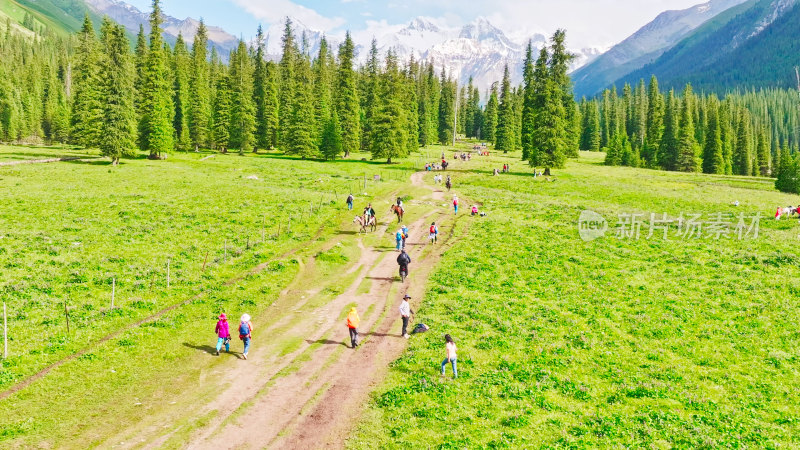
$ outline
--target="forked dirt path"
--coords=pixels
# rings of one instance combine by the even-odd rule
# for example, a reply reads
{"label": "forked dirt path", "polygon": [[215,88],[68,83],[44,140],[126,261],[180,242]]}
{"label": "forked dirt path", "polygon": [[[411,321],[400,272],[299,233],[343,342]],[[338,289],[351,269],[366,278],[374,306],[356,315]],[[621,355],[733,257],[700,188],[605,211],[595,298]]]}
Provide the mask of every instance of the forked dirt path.
{"label": "forked dirt path", "polygon": [[[346,281],[335,296],[327,293],[337,280],[308,286],[308,280],[314,277],[314,260],[303,261],[297,277],[281,294],[269,311],[274,313],[267,326],[255,329],[253,346],[248,359],[205,373],[204,381],[223,379],[228,381],[220,383],[216,399],[197,399],[191,410],[173,411],[163,416],[146,418],[143,423],[108,440],[109,445],[125,447],[155,448],[175,445],[187,448],[340,448],[368,400],[368,395],[385,375],[390,362],[400,356],[407,342],[400,334],[400,322],[397,310],[402,294],[412,295],[412,307],[418,306],[428,275],[441,256],[459,237],[451,209],[444,202],[445,192],[424,183],[424,172],[418,172],[411,177],[412,186],[428,188],[429,193],[406,206],[415,209],[417,219],[409,225],[410,237],[407,248],[412,260],[410,275],[405,283],[400,283],[397,273],[396,252],[387,245],[376,248],[367,247],[362,236],[346,237],[341,239],[355,239],[361,252],[358,261],[337,276],[339,282]],[[350,349],[343,313],[356,303],[361,317],[361,345],[356,349]],[[203,417],[213,415],[213,423],[181,431],[182,425],[169,426],[191,417]],[[429,224],[434,221],[441,223],[439,244],[430,245],[427,240]],[[388,240],[387,230],[393,231],[398,226],[392,215],[376,233]],[[337,245],[339,239],[327,242],[322,249]]]}

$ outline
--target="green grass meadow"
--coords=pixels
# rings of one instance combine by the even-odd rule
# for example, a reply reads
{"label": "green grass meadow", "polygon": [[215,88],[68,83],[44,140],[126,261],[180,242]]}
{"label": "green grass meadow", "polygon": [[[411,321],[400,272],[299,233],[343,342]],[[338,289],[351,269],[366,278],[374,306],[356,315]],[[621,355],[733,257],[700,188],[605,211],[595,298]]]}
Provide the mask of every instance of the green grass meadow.
{"label": "green grass meadow", "polygon": [[[0,265],[2,296],[8,307],[10,357],[0,362],[0,392],[9,389],[51,364],[84,352],[28,387],[0,401],[0,447],[100,445],[117,423],[135,423],[143,414],[181,399],[188,385],[197,388],[196,396],[205,395],[196,380],[221,367],[222,361],[201,367],[192,363],[199,349],[206,351],[213,342],[213,326],[220,311],[235,317],[248,311],[259,327],[260,315],[295,277],[300,259],[314,258],[322,273],[331,276],[355,257],[352,244],[319,253],[318,247],[338,235],[356,231],[343,201],[352,189],[358,209],[369,201],[388,211],[390,194],[408,183],[409,165],[385,165],[355,160],[332,163],[296,160],[275,154],[238,156],[234,154],[193,153],[170,155],[168,161],[126,160],[117,168],[102,160],[0,166]],[[1,147],[0,160],[42,159],[71,153],[66,149]],[[139,326],[131,326],[165,308],[185,304]],[[102,343],[100,339],[119,330],[127,330]],[[115,282],[115,306],[111,309],[112,278]],[[267,263],[264,271],[250,274],[255,267]],[[69,312],[69,333],[64,308],[65,301]],[[166,275],[169,260],[170,286]]]}
{"label": "green grass meadow", "polygon": [[[771,180],[672,173],[602,166],[602,154],[582,154],[579,161],[569,161],[567,169],[554,172],[555,182],[531,176],[532,171],[510,155],[470,163],[476,171],[457,174],[463,165],[455,164],[456,189],[481,204],[488,217],[470,219],[469,235],[446,253],[431,278],[416,321],[430,325],[432,331],[412,338],[407,353],[392,365],[389,376],[376,393],[348,446],[352,448],[614,448],[794,448],[800,446],[800,311],[797,244],[800,228],[797,219],[774,221],[775,207],[798,203],[798,198],[775,192]],[[647,225],[638,240],[616,238],[618,214],[653,213],[668,215],[730,213],[762,214],[758,239],[679,239],[674,225],[668,241],[658,232],[650,239]],[[578,217],[587,208],[609,220],[606,237],[585,243],[578,235]],[[446,333],[453,335],[459,347],[459,379],[439,377]],[[491,177],[491,169],[510,161],[512,174]]]}
{"label": "green grass meadow", "polygon": [[[431,332],[413,337],[405,354],[392,364],[387,378],[377,387],[346,445],[351,448],[594,448],[617,447],[680,448],[792,448],[800,446],[800,337],[798,219],[774,221],[775,207],[800,203],[796,197],[776,192],[770,179],[672,173],[601,165],[604,155],[585,153],[548,179],[538,177],[513,153],[452,163],[450,172],[465,214],[474,200],[488,216],[466,217],[456,222],[467,235],[446,252],[432,274],[415,320],[430,325]],[[306,264],[315,264],[314,276],[301,282],[320,288],[320,305],[342,292],[350,277],[335,277],[359,257],[350,222],[354,214],[343,207],[348,191],[355,193],[357,210],[372,201],[379,215],[386,214],[393,194],[399,192],[411,202],[427,190],[408,185],[413,169],[438,158],[441,148],[431,148],[391,166],[361,160],[367,154],[332,163],[292,159],[277,154],[223,155],[206,152],[170,155],[168,161],[126,160],[116,168],[103,159],[0,167],[0,288],[9,313],[9,358],[0,361],[0,393],[8,390],[50,365],[80,353],[21,391],[0,400],[0,448],[108,447],[121,422],[130,433],[156,425],[146,419],[184,412],[212,393],[206,379],[223,374],[233,355],[196,363],[214,342],[213,325],[219,312],[252,314],[258,331],[269,318],[268,308]],[[758,238],[683,239],[673,224],[668,241],[658,232],[648,240],[650,214],[701,214],[704,222],[714,214],[761,214]],[[0,162],[66,156],[97,157],[90,151],[0,146]],[[217,419],[213,412],[204,416],[175,415],[164,447],[178,448],[194,430]],[[578,218],[583,210],[596,211],[609,222],[606,236],[586,243],[579,237]],[[459,379],[439,376],[446,332],[455,338],[459,348]],[[645,214],[639,239],[617,239],[619,214]],[[393,228],[364,238],[364,246],[391,249]],[[136,327],[137,322],[174,305],[182,305]],[[290,354],[297,341],[272,341]],[[506,162],[513,173],[492,176]],[[110,308],[112,279],[116,279],[114,309]],[[66,329],[65,302],[71,329]]]}

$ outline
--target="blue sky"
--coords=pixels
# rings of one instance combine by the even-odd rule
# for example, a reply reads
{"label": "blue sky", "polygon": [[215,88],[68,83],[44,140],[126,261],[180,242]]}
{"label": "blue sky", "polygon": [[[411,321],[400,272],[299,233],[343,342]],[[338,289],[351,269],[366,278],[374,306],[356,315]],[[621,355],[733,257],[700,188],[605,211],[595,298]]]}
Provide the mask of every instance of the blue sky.
{"label": "blue sky", "polygon": [[[618,42],[634,32],[661,12],[670,9],[684,9],[704,0],[503,0],[481,1],[459,0],[192,0],[162,0],[165,13],[179,18],[192,17],[203,17],[208,24],[220,26],[230,33],[250,39],[259,23],[267,27],[281,22],[286,15],[295,17],[311,28],[337,35],[348,29],[363,35],[378,35],[395,25],[408,23],[417,16],[432,18],[438,23],[455,27],[469,22],[480,16],[485,17],[512,37],[523,37],[538,32],[550,35],[556,28],[566,28],[572,47],[607,46]],[[144,11],[149,11],[152,0],[125,0]]]}

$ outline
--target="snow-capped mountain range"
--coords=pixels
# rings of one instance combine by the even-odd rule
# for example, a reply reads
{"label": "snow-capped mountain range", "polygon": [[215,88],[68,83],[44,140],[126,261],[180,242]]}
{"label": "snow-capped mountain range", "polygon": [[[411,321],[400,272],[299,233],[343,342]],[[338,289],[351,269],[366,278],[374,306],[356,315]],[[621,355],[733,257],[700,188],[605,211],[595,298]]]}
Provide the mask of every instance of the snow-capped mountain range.
{"label": "snow-capped mountain range", "polygon": [[[432,61],[438,72],[443,68],[463,85],[472,77],[473,83],[485,93],[492,83],[502,80],[505,64],[509,65],[513,82],[520,83],[522,76],[522,66],[528,41],[517,42],[511,39],[501,30],[482,17],[462,27],[450,27],[439,25],[432,20],[420,16],[398,30],[393,30],[381,35],[372,36],[377,40],[379,53],[382,57],[391,49],[401,61],[408,61],[412,57],[418,61]],[[323,34],[294,21],[294,30],[299,39],[305,32],[309,52],[313,55]],[[577,56],[571,68],[577,68],[591,61],[602,53],[602,48],[585,48],[571,51]],[[273,57],[280,55],[281,41],[277,27],[273,27],[267,42],[267,53]],[[355,42],[359,61],[364,62],[369,54],[370,42]],[[541,34],[535,34],[528,39],[534,47],[535,57],[541,47],[547,43],[547,38]],[[330,45],[338,46],[341,40],[336,37],[326,37]]]}
{"label": "snow-capped mountain range", "polygon": [[[401,61],[408,61],[412,56],[417,60],[432,61],[439,72],[442,68],[462,83],[466,83],[471,76],[476,84],[484,93],[492,83],[502,79],[504,66],[509,64],[514,82],[521,82],[521,68],[527,41],[519,42],[513,40],[483,17],[459,28],[439,25],[427,18],[420,17],[413,20],[405,27],[375,36],[381,56],[385,55],[389,49],[393,49]],[[149,32],[149,15],[133,6],[120,0],[85,0],[86,4],[96,13],[109,16],[135,34],[141,25]],[[164,31],[168,40],[174,42],[180,32],[187,43],[191,43],[200,22],[193,18],[179,19],[165,15]],[[208,24],[210,45],[215,47],[224,59],[237,44],[239,39],[220,28]],[[323,33],[308,27],[296,20],[292,20],[297,39],[300,44],[304,33],[307,44],[306,51],[313,55],[318,51]],[[277,24],[266,30],[267,54],[276,60],[281,53],[282,24]],[[573,69],[588,63],[601,54],[603,49],[595,48],[572,50],[577,56],[573,64]],[[365,61],[369,52],[370,42],[356,42],[359,61]],[[529,38],[537,51],[548,41],[543,34],[535,34]],[[343,38],[339,36],[327,36],[330,46],[336,49]]]}
{"label": "snow-capped mountain range", "polygon": [[[129,4],[119,0],[84,0],[87,6],[98,15],[106,15],[123,26],[132,33],[138,33],[140,25],[144,26],[145,32],[149,34],[149,13],[144,12]],[[178,19],[165,15],[163,27],[165,38],[173,44],[180,33],[188,45],[192,43],[200,22],[194,18]],[[226,58],[228,53],[238,45],[238,39],[221,28],[207,24],[210,45],[216,47],[218,52]]]}

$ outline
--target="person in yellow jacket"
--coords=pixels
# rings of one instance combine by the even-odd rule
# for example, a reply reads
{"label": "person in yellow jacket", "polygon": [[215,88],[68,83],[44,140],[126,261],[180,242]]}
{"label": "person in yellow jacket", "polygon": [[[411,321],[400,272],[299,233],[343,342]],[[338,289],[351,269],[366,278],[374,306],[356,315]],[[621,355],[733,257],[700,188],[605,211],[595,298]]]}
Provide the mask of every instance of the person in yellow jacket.
{"label": "person in yellow jacket", "polygon": [[360,323],[360,319],[356,307],[352,307],[350,311],[347,316],[347,324],[349,331],[351,342],[351,346],[355,349],[358,345],[358,331],[357,329]]}

